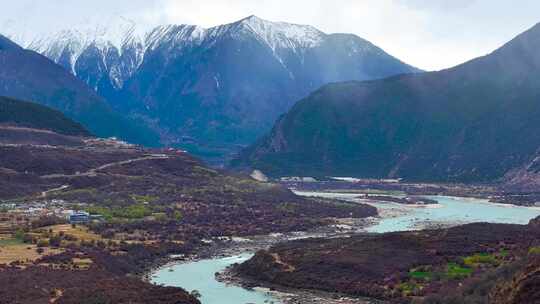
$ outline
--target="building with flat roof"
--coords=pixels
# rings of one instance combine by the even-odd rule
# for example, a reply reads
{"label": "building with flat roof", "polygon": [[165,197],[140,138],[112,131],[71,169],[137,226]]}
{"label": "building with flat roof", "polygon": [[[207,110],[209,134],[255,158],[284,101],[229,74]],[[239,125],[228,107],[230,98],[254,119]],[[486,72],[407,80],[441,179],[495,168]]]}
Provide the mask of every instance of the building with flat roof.
{"label": "building with flat roof", "polygon": [[90,216],[88,212],[81,211],[77,211],[69,215],[69,221],[71,224],[75,224],[86,223],[90,221]]}

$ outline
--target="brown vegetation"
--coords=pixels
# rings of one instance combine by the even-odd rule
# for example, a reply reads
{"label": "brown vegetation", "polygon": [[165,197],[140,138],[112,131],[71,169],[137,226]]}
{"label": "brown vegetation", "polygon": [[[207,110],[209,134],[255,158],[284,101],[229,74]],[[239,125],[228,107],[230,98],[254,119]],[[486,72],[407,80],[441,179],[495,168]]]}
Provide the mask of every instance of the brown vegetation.
{"label": "brown vegetation", "polygon": [[[247,178],[209,169],[187,154],[179,151],[145,149],[111,141],[87,141],[81,146],[43,146],[25,142],[24,145],[0,145],[0,199],[28,203],[46,200],[62,201],[65,208],[85,210],[103,216],[104,221],[92,223],[85,227],[67,225],[53,217],[34,218],[16,225],[24,234],[25,246],[38,246],[45,253],[49,246],[63,251],[53,255],[41,255],[24,269],[13,263],[0,271],[0,281],[13,280],[13,286],[0,290],[11,303],[115,303],[197,303],[180,289],[162,289],[128,277],[143,274],[150,266],[172,254],[190,254],[204,246],[202,239],[224,236],[249,235],[305,230],[334,222],[336,218],[360,218],[377,214],[376,209],[367,205],[328,200],[315,200],[298,197],[282,186],[254,181]],[[78,302],[77,297],[85,299]],[[27,293],[20,292],[29,288]]]}
{"label": "brown vegetation", "polygon": [[[288,287],[313,289],[408,302],[414,298],[435,294],[445,295],[445,290],[454,290],[460,282],[470,286],[476,286],[480,284],[467,284],[468,280],[477,280],[481,275],[519,262],[540,239],[540,231],[533,220],[529,225],[488,224],[484,223],[466,225],[447,229],[412,232],[401,232],[378,235],[361,235],[348,238],[301,240],[277,245],[266,251],[260,251],[250,260],[236,267],[236,271],[243,277]],[[514,298],[519,297],[514,292],[520,293],[518,286],[534,286],[539,283],[536,270],[527,270],[527,275],[518,275],[507,289],[510,297]],[[485,300],[491,290],[495,290],[493,285],[481,294]],[[455,303],[453,302],[438,302],[431,299],[432,303]],[[499,288],[501,293],[505,289]],[[456,303],[470,303],[465,301]]]}

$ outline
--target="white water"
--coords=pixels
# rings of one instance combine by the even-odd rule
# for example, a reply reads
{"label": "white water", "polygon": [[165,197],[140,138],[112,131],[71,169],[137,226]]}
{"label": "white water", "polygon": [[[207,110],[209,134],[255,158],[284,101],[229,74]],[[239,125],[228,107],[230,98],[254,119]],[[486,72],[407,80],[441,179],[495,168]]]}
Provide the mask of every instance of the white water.
{"label": "white water", "polygon": [[[437,200],[440,204],[424,206],[414,206],[391,203],[369,203],[378,208],[382,217],[373,225],[367,228],[366,231],[373,232],[386,232],[418,229],[427,221],[445,224],[458,224],[476,222],[509,223],[526,224],[531,219],[540,215],[540,208],[533,208],[489,203],[488,200],[437,196],[428,197]],[[234,263],[240,263],[250,258],[252,254],[245,254],[237,256],[197,261],[163,268],[154,273],[152,277],[152,283],[181,287],[188,291],[197,290],[202,295],[200,299],[203,304],[241,304],[250,303],[257,304],[280,303],[267,292],[260,290],[247,290],[237,286],[229,285],[219,282],[215,278],[215,273],[223,270],[228,266]],[[361,194],[341,193],[295,192],[299,195],[308,196],[320,196],[330,198],[335,198],[357,202],[366,202],[358,198]]]}

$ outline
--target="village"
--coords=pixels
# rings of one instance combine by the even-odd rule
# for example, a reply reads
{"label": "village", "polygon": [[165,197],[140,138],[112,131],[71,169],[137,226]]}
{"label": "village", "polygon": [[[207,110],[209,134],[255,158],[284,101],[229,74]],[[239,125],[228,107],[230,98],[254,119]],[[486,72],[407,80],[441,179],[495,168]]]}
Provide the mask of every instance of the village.
{"label": "village", "polygon": [[29,223],[40,218],[49,217],[53,217],[65,220],[71,224],[82,224],[94,221],[102,221],[104,216],[92,214],[85,211],[82,211],[86,204],[78,204],[76,209],[73,204],[71,204],[61,199],[52,199],[50,200],[39,200],[19,203],[13,202],[8,202],[0,203],[0,225],[9,225],[17,228],[24,223]]}
{"label": "village", "polygon": [[[93,222],[100,222],[104,220],[103,216],[83,211],[86,206],[82,204],[74,205],[60,199],[33,200],[25,202],[14,202],[8,201],[0,202],[0,265],[19,267],[26,267],[35,263],[48,256],[62,253],[66,250],[61,245],[69,242],[99,240],[99,236],[92,233],[84,225]],[[70,267],[85,268],[92,262],[88,259],[78,259],[73,261]]]}

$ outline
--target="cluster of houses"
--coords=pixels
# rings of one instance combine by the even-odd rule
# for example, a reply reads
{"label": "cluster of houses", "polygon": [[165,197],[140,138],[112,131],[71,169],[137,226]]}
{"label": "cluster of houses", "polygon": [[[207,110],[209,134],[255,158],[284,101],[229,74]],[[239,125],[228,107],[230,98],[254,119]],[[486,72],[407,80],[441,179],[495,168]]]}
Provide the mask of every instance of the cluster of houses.
{"label": "cluster of houses", "polygon": [[87,212],[78,210],[74,210],[69,207],[64,200],[52,199],[54,200],[41,201],[37,201],[18,203],[7,202],[5,203],[0,202],[0,208],[9,213],[19,215],[28,218],[37,218],[47,216],[54,216],[67,219],[70,223],[77,224],[87,223],[93,221],[100,221],[104,218],[100,215],[92,215]]}

